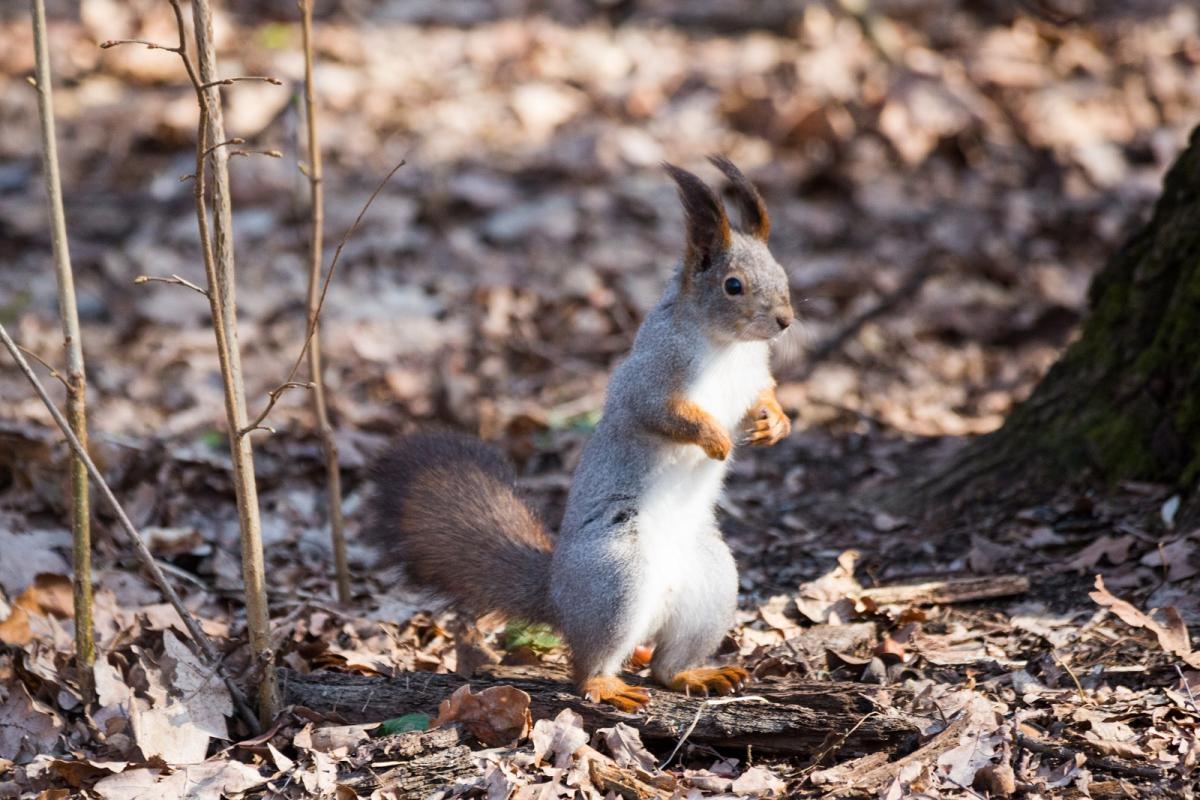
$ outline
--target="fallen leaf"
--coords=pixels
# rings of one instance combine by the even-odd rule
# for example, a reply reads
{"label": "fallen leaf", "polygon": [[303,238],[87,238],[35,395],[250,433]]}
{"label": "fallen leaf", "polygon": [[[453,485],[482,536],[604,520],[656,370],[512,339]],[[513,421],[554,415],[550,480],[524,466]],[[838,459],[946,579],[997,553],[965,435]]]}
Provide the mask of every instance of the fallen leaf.
{"label": "fallen leaf", "polygon": [[758,766],[753,766],[748,769],[732,783],[731,789],[734,794],[756,797],[768,797],[781,796],[786,789],[786,782],[765,768]]}
{"label": "fallen leaf", "polygon": [[1165,568],[1167,582],[1178,582],[1200,574],[1200,546],[1196,545],[1200,537],[1200,531],[1193,531],[1189,535],[1163,545],[1145,554],[1139,563],[1143,565],[1161,570]]}
{"label": "fallen leaf", "polygon": [[638,729],[618,721],[615,727],[597,729],[596,734],[604,743],[618,765],[622,767],[639,769],[652,774],[658,772],[657,759],[643,746]]}
{"label": "fallen leaf", "polygon": [[23,683],[18,681],[9,685],[7,698],[0,708],[0,759],[19,761],[23,757],[56,751],[63,724],[57,713],[29,695]]}
{"label": "fallen leaf", "polygon": [[42,573],[36,576],[33,583],[12,603],[10,615],[0,623],[0,642],[15,645],[26,645],[35,638],[34,631],[35,617],[50,617],[58,619],[70,619],[74,614],[71,579],[63,575]]}
{"label": "fallen leaf", "polygon": [[844,623],[849,613],[838,613],[839,604],[843,612],[847,610],[852,611],[853,605],[848,599],[861,593],[862,587],[854,577],[854,569],[859,556],[858,550],[847,550],[838,557],[837,567],[815,581],[805,583],[800,586],[796,600],[797,607],[804,616],[816,623]]}
{"label": "fallen leaf", "polygon": [[1090,571],[1106,558],[1110,565],[1120,565],[1128,559],[1130,549],[1136,543],[1134,537],[1127,535],[1119,537],[1114,537],[1103,535],[1080,551],[1071,559],[1061,566],[1061,570],[1071,570],[1081,572]]}
{"label": "fallen leaf", "polygon": [[531,736],[536,762],[541,763],[548,755],[553,757],[553,767],[564,769],[570,766],[572,756],[579,748],[587,743],[589,737],[583,728],[582,717],[571,709],[564,709],[552,720],[538,720],[533,729]]}
{"label": "fallen leaf", "polygon": [[510,686],[493,686],[473,695],[468,685],[464,685],[440,704],[437,718],[430,724],[433,729],[453,721],[461,722],[472,735],[480,741],[491,746],[505,745],[524,738],[529,732],[531,723],[529,694]]}
{"label": "fallen leaf", "polygon": [[1097,575],[1095,579],[1095,590],[1089,594],[1096,603],[1107,608],[1128,625],[1148,630],[1154,633],[1164,650],[1181,658],[1185,663],[1194,668],[1200,668],[1200,653],[1191,650],[1187,627],[1179,613],[1174,607],[1168,607],[1162,611],[1167,620],[1166,626],[1160,623],[1131,604],[1114,596],[1106,589],[1102,575]]}

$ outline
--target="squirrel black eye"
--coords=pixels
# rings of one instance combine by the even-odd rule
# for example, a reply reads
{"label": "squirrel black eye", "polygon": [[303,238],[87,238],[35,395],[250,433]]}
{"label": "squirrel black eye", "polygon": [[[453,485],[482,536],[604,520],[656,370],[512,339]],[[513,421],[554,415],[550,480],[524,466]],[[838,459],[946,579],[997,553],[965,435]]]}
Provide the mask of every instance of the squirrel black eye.
{"label": "squirrel black eye", "polygon": [[740,279],[733,277],[728,277],[724,283],[724,289],[727,294],[731,296],[739,295],[743,293],[743,285]]}

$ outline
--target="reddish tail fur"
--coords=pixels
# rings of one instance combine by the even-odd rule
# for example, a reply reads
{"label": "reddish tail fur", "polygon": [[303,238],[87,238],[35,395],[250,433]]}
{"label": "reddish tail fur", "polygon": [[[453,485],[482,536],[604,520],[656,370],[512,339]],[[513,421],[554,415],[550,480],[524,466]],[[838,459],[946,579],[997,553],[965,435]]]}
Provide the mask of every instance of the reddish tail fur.
{"label": "reddish tail fur", "polygon": [[531,622],[553,622],[548,593],[552,542],[534,512],[516,495],[514,470],[502,454],[477,439],[448,432],[407,436],[376,464],[366,539],[378,551],[382,567],[400,567],[415,586],[430,589],[468,611],[479,614],[496,611]]}

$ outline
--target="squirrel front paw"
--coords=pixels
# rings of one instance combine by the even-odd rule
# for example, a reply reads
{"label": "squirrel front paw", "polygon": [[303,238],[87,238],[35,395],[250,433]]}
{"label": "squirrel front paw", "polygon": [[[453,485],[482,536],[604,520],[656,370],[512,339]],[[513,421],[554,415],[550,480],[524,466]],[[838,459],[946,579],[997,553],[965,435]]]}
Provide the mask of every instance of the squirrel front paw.
{"label": "squirrel front paw", "polygon": [[702,432],[701,437],[697,444],[704,449],[705,453],[712,459],[722,461],[728,458],[732,450],[733,446],[731,438],[720,426],[712,425]]}
{"label": "squirrel front paw", "polygon": [[775,444],[788,436],[791,431],[791,422],[784,412],[771,391],[762,396],[751,421],[750,444],[757,446],[770,446]]}

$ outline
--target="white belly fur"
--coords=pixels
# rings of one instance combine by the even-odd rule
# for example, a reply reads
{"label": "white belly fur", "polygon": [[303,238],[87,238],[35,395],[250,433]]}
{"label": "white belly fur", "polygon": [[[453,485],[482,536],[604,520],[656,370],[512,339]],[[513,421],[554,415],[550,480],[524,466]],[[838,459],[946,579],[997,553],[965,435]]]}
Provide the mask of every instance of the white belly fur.
{"label": "white belly fur", "polygon": [[[637,623],[638,642],[651,642],[671,608],[671,597],[687,582],[705,581],[702,549],[695,544],[698,538],[710,531],[729,462],[710,459],[698,445],[669,445],[657,474],[651,476],[639,507],[638,536],[645,573]],[[736,443],[739,424],[761,391],[771,384],[768,347],[764,342],[739,343],[712,353],[687,392],[687,397],[719,421]]]}

